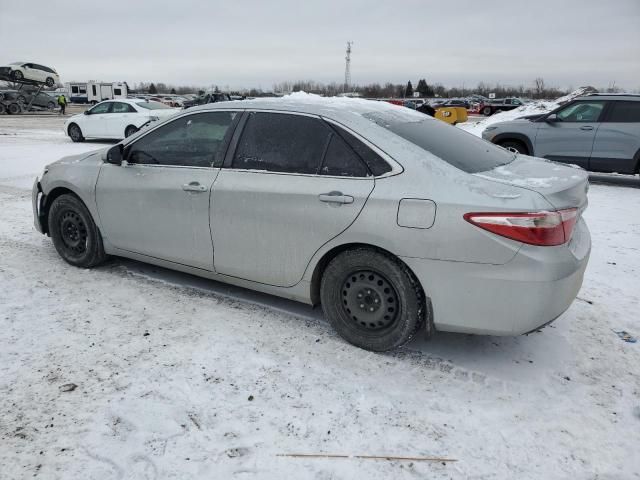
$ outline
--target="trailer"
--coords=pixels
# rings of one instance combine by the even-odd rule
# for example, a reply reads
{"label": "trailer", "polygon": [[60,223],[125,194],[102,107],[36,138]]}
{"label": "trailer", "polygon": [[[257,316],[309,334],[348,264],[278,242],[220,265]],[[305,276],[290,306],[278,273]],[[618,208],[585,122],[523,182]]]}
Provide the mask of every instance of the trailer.
{"label": "trailer", "polygon": [[85,83],[70,82],[65,84],[66,89],[69,93],[70,99],[72,103],[85,103],[95,104],[104,100],[108,100],[118,98],[127,98],[128,90],[126,82],[107,82],[89,81]]}

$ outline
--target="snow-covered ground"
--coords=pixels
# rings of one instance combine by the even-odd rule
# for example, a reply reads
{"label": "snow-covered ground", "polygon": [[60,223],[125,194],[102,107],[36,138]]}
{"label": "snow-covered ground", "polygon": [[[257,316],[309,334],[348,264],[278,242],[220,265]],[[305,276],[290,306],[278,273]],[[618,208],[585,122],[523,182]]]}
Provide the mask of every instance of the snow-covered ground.
{"label": "snow-covered ground", "polygon": [[494,123],[513,120],[517,118],[529,115],[543,114],[552,110],[574,98],[585,94],[590,87],[582,87],[567,95],[556,99],[552,101],[547,101],[541,100],[537,101],[533,101],[515,109],[496,113],[488,117],[485,117],[480,120],[473,119],[464,123],[458,124],[458,127],[463,129],[477,136],[481,136],[483,130]]}
{"label": "snow-covered ground", "polygon": [[[508,338],[439,334],[429,341],[419,340],[396,352],[380,355],[353,348],[338,337],[315,309],[118,258],[94,270],[74,269],[58,258],[49,238],[39,235],[32,226],[30,185],[43,166],[59,157],[102,146],[98,143],[74,144],[47,124],[31,130],[0,116],[0,437],[0,478],[93,479],[307,478],[326,479],[377,478],[392,479],[640,479],[640,343],[625,343],[611,330],[625,330],[640,337],[640,213],[640,190],[615,186],[592,185],[586,218],[593,236],[593,253],[578,300],[550,327],[528,336]],[[323,453],[357,455],[437,456],[458,460],[450,463],[347,459],[304,459],[277,456],[288,453]]]}

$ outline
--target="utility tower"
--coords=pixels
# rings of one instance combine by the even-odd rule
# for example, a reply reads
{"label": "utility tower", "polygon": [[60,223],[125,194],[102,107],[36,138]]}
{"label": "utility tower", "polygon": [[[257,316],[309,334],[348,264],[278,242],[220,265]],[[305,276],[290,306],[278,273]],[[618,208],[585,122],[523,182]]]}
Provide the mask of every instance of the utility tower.
{"label": "utility tower", "polygon": [[351,47],[353,43],[352,41],[348,41],[347,46],[345,60],[345,69],[344,90],[345,94],[349,91],[351,80],[350,64],[351,62]]}

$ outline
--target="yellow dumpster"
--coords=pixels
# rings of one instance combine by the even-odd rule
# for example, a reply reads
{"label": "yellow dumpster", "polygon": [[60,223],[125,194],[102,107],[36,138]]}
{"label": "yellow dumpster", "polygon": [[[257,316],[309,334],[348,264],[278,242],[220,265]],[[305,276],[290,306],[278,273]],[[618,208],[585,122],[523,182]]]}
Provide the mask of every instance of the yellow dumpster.
{"label": "yellow dumpster", "polygon": [[458,123],[466,122],[468,118],[466,109],[462,107],[442,107],[436,109],[435,116],[438,119],[450,124],[454,125]]}

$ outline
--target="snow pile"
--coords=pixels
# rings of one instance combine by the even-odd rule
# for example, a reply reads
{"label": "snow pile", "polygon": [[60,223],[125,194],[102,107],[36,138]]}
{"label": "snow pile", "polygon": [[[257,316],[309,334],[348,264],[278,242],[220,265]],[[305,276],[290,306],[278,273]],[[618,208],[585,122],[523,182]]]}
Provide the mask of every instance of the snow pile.
{"label": "snow pile", "polygon": [[575,98],[596,91],[591,87],[581,87],[567,95],[552,101],[534,101],[512,110],[500,112],[476,122],[468,122],[457,125],[462,129],[477,136],[481,136],[483,130],[489,126],[495,123],[513,120],[517,118],[529,115],[544,114]]}

